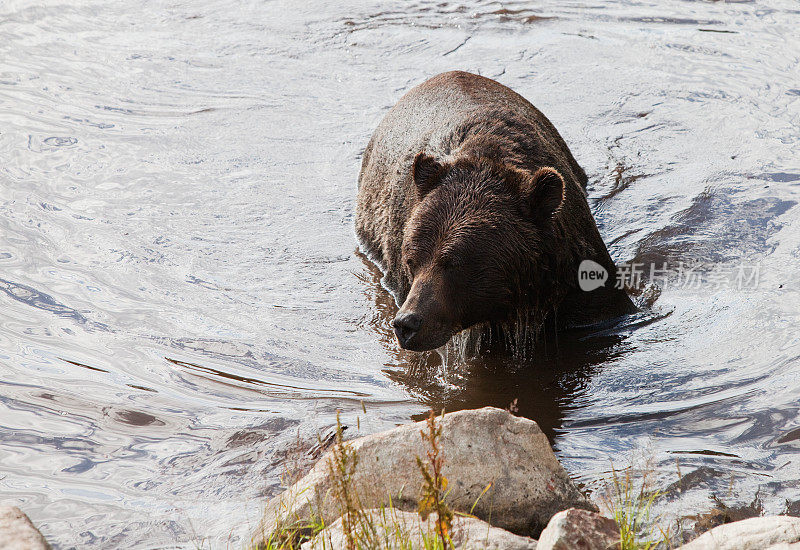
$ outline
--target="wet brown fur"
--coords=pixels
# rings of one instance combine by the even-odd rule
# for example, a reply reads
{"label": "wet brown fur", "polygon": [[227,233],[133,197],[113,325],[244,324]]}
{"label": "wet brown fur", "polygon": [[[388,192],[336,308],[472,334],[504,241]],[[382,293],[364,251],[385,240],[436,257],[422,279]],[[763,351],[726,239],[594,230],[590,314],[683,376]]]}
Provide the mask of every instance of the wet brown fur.
{"label": "wet brown fur", "polygon": [[[493,80],[463,72],[442,73],[409,91],[385,116],[365,150],[359,181],[356,230],[363,248],[382,268],[385,286],[393,292],[398,303],[409,309],[417,306],[432,309],[429,322],[453,333],[476,324],[509,324],[522,317],[541,323],[547,315],[555,315],[560,326],[587,324],[634,310],[629,298],[614,287],[615,268],[596,226],[585,197],[586,176],[551,122],[524,98]],[[611,273],[605,287],[587,294],[578,288],[578,263],[591,258]],[[552,168],[564,179],[555,196],[553,174]],[[412,297],[408,297],[414,282],[418,282]]]}

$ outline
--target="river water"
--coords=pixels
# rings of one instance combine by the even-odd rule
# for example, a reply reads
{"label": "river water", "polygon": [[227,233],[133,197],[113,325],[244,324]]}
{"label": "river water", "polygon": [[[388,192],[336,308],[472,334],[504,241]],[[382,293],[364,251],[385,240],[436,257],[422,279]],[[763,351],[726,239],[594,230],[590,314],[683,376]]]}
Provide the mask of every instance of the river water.
{"label": "river water", "polygon": [[[664,509],[686,513],[706,510],[713,492],[729,503],[749,502],[758,490],[768,513],[800,497],[800,206],[800,6],[792,1],[401,2],[171,1],[5,0],[0,8],[0,504],[21,505],[57,548],[239,547],[293,456],[330,430],[338,408],[350,435],[384,429],[416,418],[430,407],[506,406],[517,397],[520,412],[543,425],[567,470],[590,490],[634,455],[647,454],[662,485],[705,465],[703,479]],[[590,177],[589,201],[615,261],[667,266],[642,315],[605,330],[563,336],[531,357],[463,360],[400,352],[387,326],[395,304],[378,282],[379,274],[357,251],[352,217],[361,152],[382,115],[409,87],[450,68],[467,70],[497,79],[527,97],[553,121]]]}

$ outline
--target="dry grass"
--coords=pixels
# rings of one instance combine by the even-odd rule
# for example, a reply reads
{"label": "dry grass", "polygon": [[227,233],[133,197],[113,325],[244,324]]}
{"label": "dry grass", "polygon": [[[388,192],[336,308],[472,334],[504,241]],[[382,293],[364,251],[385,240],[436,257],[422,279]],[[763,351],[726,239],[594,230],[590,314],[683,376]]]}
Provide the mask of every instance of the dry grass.
{"label": "dry grass", "polygon": [[417,457],[417,464],[423,476],[424,481],[418,508],[421,517],[424,521],[434,512],[437,516],[435,524],[436,533],[443,548],[447,548],[452,545],[450,534],[452,530],[453,513],[445,502],[446,493],[448,482],[447,478],[443,476],[442,469],[444,461],[441,455],[441,448],[439,443],[442,429],[440,424],[437,424],[435,415],[431,410],[427,423],[428,432],[421,431],[422,438],[429,446],[427,453],[428,463],[423,462],[421,458]]}
{"label": "dry grass", "polygon": [[[335,499],[340,517],[347,550],[409,550],[420,547],[426,550],[450,550],[453,546],[451,538],[453,513],[446,503],[448,480],[442,473],[444,459],[441,452],[440,440],[442,427],[432,410],[426,425],[427,430],[420,433],[428,448],[425,459],[417,456],[417,463],[423,478],[418,507],[422,527],[429,516],[435,516],[431,527],[412,535],[408,526],[398,519],[397,511],[390,502],[378,509],[378,514],[366,512],[354,487],[353,479],[360,460],[357,452],[343,440],[341,423],[338,414],[335,443],[328,458],[328,466],[332,481],[331,496]],[[316,544],[324,550],[334,550],[330,538],[325,536],[325,524],[320,518],[309,521],[281,525],[257,543],[252,543],[251,548],[259,550],[297,550],[305,542],[317,538]]]}

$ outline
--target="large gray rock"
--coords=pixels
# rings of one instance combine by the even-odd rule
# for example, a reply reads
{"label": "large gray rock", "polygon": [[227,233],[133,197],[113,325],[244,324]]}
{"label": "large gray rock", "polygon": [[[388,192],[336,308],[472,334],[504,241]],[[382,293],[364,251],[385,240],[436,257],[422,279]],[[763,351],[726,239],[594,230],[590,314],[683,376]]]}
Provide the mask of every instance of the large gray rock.
{"label": "large gray rock", "polygon": [[[441,420],[442,432],[441,443],[444,459],[443,473],[449,480],[447,503],[456,511],[468,512],[497,526],[522,535],[536,536],[556,512],[571,507],[597,510],[577,489],[555,456],[545,436],[534,421],[514,416],[503,409],[487,408],[449,413]],[[425,458],[428,448],[419,433],[427,428],[423,421],[345,443],[357,453],[359,460],[351,485],[363,509],[378,508],[391,504],[395,508],[408,511],[416,509],[423,479],[416,462],[417,457]],[[272,533],[277,527],[307,522],[312,516],[322,517],[328,526],[342,514],[330,491],[332,485],[328,452],[308,474],[283,494],[269,501],[257,536]],[[492,487],[485,495],[480,495],[491,481]]]}
{"label": "large gray rock", "polygon": [[539,540],[538,550],[608,550],[619,548],[620,536],[620,529],[614,520],[602,516],[594,512],[572,508],[555,514],[541,534]]}
{"label": "large gray rock", "polygon": [[800,518],[785,516],[766,516],[739,521],[719,526],[705,533],[696,539],[681,547],[680,550],[770,550],[774,547],[783,548],[793,548],[800,540]]}
{"label": "large gray rock", "polygon": [[[435,538],[435,514],[423,522],[417,513],[394,510],[368,510],[355,522],[354,537],[359,548],[369,548],[375,550],[425,550],[424,537]],[[536,550],[537,544],[534,539],[513,534],[505,530],[491,526],[482,520],[470,517],[456,516],[453,520],[451,536],[454,550]],[[347,542],[342,525],[342,517],[317,535],[315,539],[302,545],[301,550],[327,550],[347,548]]]}
{"label": "large gray rock", "polygon": [[19,508],[12,506],[0,506],[0,549],[5,550],[49,550],[50,547],[44,538],[28,518]]}

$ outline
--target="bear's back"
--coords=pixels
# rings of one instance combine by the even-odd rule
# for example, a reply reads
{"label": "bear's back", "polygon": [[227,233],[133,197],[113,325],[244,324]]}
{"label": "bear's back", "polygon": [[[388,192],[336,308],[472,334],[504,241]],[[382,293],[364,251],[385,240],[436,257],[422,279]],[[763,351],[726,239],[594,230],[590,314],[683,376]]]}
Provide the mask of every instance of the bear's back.
{"label": "bear's back", "polygon": [[461,71],[451,71],[434,76],[406,93],[381,121],[364,153],[360,186],[365,171],[372,170],[385,173],[398,164],[408,163],[416,153],[424,150],[431,154],[445,156],[450,154],[452,148],[461,144],[452,139],[470,125],[494,118],[497,125],[508,124],[536,134],[539,146],[552,150],[549,160],[565,176],[585,189],[587,177],[575,160],[557,130],[545,116],[521,95],[491,79]]}

